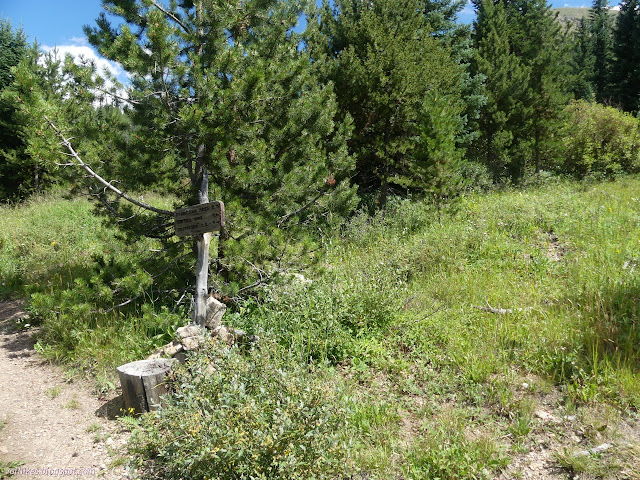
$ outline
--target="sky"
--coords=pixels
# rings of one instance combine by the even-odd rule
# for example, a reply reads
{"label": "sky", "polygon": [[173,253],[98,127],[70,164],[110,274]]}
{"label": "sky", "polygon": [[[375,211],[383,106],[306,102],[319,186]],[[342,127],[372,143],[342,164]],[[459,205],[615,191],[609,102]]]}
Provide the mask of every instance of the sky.
{"label": "sky", "polygon": [[[99,58],[86,41],[82,27],[86,25],[95,26],[95,20],[103,10],[100,0],[0,0],[0,18],[10,21],[13,27],[21,27],[27,36],[29,42],[37,41],[43,50],[48,51],[55,47],[62,57],[68,52],[75,56],[82,55],[86,57],[95,59],[99,68],[107,68],[122,81],[126,78],[123,70],[117,65]],[[552,7],[588,7],[593,2],[586,0],[552,0]],[[467,23],[473,20],[473,7],[469,3],[459,15],[460,20]],[[617,0],[610,0],[611,5],[617,5]]]}

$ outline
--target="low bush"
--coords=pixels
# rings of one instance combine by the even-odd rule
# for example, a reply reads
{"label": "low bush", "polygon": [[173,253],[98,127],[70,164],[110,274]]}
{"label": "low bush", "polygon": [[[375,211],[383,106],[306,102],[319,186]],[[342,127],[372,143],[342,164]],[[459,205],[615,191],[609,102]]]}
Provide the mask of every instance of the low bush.
{"label": "low bush", "polygon": [[144,478],[179,479],[261,479],[272,478],[305,479],[343,478],[355,472],[350,456],[351,448],[347,439],[353,435],[347,422],[349,401],[338,384],[325,372],[316,372],[276,355],[277,347],[263,341],[260,347],[247,352],[211,345],[206,354],[195,357],[176,373],[175,394],[166,408],[145,417],[132,442],[132,452],[139,457],[141,467],[147,457],[155,460],[151,466],[142,469]]}
{"label": "low bush", "polygon": [[622,173],[634,173],[640,170],[640,120],[627,113],[618,110],[614,108],[580,100],[570,104],[567,108],[568,118],[564,133],[564,159],[563,168],[565,172],[580,177],[590,176],[612,177]]}

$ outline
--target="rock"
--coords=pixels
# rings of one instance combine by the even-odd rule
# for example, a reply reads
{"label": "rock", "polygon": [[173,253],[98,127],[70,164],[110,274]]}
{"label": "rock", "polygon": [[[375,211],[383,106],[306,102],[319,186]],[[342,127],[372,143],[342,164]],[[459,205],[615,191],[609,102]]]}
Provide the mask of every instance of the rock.
{"label": "rock", "polygon": [[182,351],[184,347],[183,347],[182,343],[175,341],[173,341],[163,347],[163,351],[165,356],[174,357],[178,352]]}
{"label": "rock", "polygon": [[241,330],[232,328],[222,325],[215,329],[212,333],[218,337],[222,341],[230,345],[237,344],[239,345],[256,343],[260,338],[254,335],[249,335],[245,332]]}
{"label": "rock", "polygon": [[220,326],[214,329],[212,333],[217,336],[220,340],[228,344],[232,344],[233,342],[233,336],[231,333],[229,328],[223,325],[220,325]]}
{"label": "rock", "polygon": [[293,283],[297,283],[301,285],[307,285],[313,283],[312,280],[307,279],[305,276],[299,273],[292,273],[291,275],[293,282]]}
{"label": "rock", "polygon": [[556,416],[543,410],[536,410],[535,412],[535,416],[546,422],[555,423],[559,423],[560,421]]}
{"label": "rock", "polygon": [[219,301],[212,296],[209,296],[206,302],[206,327],[211,330],[213,330],[220,326],[222,318],[226,311],[227,307],[225,304]]}
{"label": "rock", "polygon": [[179,339],[183,339],[196,336],[202,335],[202,331],[200,327],[196,325],[187,325],[177,329],[176,333]]}
{"label": "rock", "polygon": [[595,455],[603,452],[609,449],[614,445],[609,443],[605,443],[591,449],[587,450],[580,451],[575,454],[575,457],[580,457],[590,455]]}
{"label": "rock", "polygon": [[181,342],[182,346],[185,351],[192,351],[197,350],[200,346],[202,342],[202,336],[193,336],[187,337],[182,339]]}

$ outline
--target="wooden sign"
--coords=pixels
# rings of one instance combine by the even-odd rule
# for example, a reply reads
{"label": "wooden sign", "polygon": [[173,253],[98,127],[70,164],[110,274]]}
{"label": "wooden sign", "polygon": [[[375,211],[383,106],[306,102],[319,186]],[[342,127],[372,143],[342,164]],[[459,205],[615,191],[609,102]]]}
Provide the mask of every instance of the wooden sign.
{"label": "wooden sign", "polygon": [[218,231],[225,225],[224,204],[218,201],[200,204],[180,209],[174,211],[175,229],[175,234],[180,237],[202,234],[208,232]]}

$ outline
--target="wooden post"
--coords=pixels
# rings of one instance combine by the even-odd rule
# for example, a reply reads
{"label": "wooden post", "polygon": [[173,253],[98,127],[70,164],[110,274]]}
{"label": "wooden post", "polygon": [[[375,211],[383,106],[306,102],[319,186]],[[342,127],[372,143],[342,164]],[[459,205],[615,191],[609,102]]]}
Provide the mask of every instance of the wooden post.
{"label": "wooden post", "polygon": [[176,235],[181,237],[190,236],[195,236],[197,258],[196,273],[196,287],[194,323],[204,329],[206,324],[206,301],[208,293],[209,248],[213,231],[219,231],[225,226],[225,211],[223,202],[208,202],[208,178],[205,169],[199,195],[199,204],[174,211],[175,229]]}
{"label": "wooden post", "polygon": [[[204,332],[206,320],[206,296],[208,292],[209,247],[211,238],[210,232],[203,232],[197,241],[197,254],[196,285],[195,324],[201,326]],[[209,192],[208,173],[205,165],[202,171],[202,179],[199,191],[199,204],[205,204],[209,202],[208,194]],[[204,155],[204,145],[199,145],[198,157],[201,159]]]}
{"label": "wooden post", "polygon": [[195,314],[194,323],[200,326],[204,332],[206,321],[206,300],[208,292],[208,276],[209,254],[209,248],[212,234],[208,232],[200,235],[197,241],[197,255],[196,278],[196,291]]}

